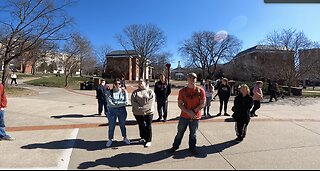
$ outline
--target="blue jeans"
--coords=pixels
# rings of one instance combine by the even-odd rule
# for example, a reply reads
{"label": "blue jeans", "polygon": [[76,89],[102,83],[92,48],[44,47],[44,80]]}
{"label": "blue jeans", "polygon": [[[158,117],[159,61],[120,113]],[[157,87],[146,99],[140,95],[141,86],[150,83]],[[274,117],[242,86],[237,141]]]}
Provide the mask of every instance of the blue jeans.
{"label": "blue jeans", "polygon": [[192,149],[196,148],[196,144],[197,142],[196,137],[196,133],[198,129],[199,124],[199,120],[192,120],[180,117],[178,127],[178,132],[176,136],[173,144],[173,148],[178,149],[181,144],[184,134],[187,128],[189,127],[190,132],[189,139],[189,148]]}
{"label": "blue jeans", "polygon": [[108,102],[107,102],[104,100],[98,99],[98,110],[99,114],[102,114],[103,108],[104,108],[105,115],[107,116],[109,111],[108,106]]}
{"label": "blue jeans", "polygon": [[127,136],[126,130],[126,126],[127,112],[125,107],[121,107],[119,108],[110,108],[109,111],[110,111],[108,115],[109,127],[108,136],[109,140],[115,139],[114,138],[114,134],[117,118],[118,118],[121,131],[123,137],[126,138]]}
{"label": "blue jeans", "polygon": [[5,129],[4,116],[4,112],[2,109],[0,112],[0,138],[9,138],[10,136],[6,134]]}

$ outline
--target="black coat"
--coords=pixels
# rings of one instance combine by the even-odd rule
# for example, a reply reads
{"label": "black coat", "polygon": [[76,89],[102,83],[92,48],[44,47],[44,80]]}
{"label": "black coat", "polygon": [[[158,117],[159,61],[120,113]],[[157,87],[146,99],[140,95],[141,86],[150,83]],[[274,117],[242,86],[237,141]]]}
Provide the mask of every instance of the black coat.
{"label": "black coat", "polygon": [[154,89],[154,91],[156,95],[157,100],[167,100],[169,95],[171,94],[171,85],[166,83],[164,85],[161,81],[157,81],[159,82],[156,82]]}
{"label": "black coat", "polygon": [[231,89],[229,85],[225,85],[221,84],[218,89],[218,94],[219,98],[224,99],[229,99],[231,95]]}
{"label": "black coat", "polygon": [[109,91],[105,86],[99,85],[96,90],[96,98],[100,100],[107,101],[108,99],[107,100],[108,91]]}
{"label": "black coat", "polygon": [[253,98],[249,95],[243,97],[243,95],[241,94],[237,96],[234,101],[234,107],[232,109],[234,113],[232,117],[234,118],[236,122],[249,122],[250,118],[250,109],[252,108],[253,104]]}

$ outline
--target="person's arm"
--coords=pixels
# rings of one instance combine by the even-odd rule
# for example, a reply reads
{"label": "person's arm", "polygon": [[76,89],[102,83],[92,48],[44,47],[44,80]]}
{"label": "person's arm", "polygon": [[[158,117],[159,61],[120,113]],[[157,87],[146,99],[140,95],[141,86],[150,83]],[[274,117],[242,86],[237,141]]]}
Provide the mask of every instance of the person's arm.
{"label": "person's arm", "polygon": [[183,112],[187,114],[190,118],[194,119],[196,115],[192,110],[188,110],[184,105],[184,102],[182,100],[178,100],[178,106],[181,110]]}
{"label": "person's arm", "polygon": [[151,110],[155,102],[155,94],[152,90],[148,90],[147,92],[149,96],[148,100],[147,101],[144,106],[141,107],[141,109],[143,112],[147,112]]}
{"label": "person's arm", "polygon": [[200,94],[201,100],[200,98],[200,103],[194,110],[195,113],[197,113],[205,107],[206,95],[204,89],[202,89],[200,90]]}
{"label": "person's arm", "polygon": [[131,100],[132,108],[140,108],[141,106],[138,102],[136,98],[137,94],[137,91],[136,91],[132,93]]}
{"label": "person's arm", "polygon": [[167,89],[167,97],[166,95],[167,99],[171,93],[171,84],[168,84]]}
{"label": "person's arm", "polygon": [[121,95],[125,97],[124,98],[122,101],[118,101],[117,105],[120,106],[126,106],[128,103],[128,99],[127,101],[128,97],[128,92],[126,90],[122,90]]}
{"label": "person's arm", "polygon": [[1,95],[1,110],[4,110],[7,106],[7,100],[4,88],[4,87],[1,83],[0,88],[1,90],[2,88],[3,92]]}
{"label": "person's arm", "polygon": [[190,118],[194,119],[196,115],[193,111],[186,108],[184,102],[184,93],[185,93],[183,89],[179,91],[178,100],[178,106],[181,110],[183,112],[187,114]]}

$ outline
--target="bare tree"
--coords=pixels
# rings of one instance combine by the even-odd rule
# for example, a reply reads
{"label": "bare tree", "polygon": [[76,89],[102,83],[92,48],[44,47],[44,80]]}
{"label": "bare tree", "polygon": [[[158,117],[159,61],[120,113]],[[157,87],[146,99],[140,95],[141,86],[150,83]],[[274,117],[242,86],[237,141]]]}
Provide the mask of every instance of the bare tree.
{"label": "bare tree", "polygon": [[153,68],[153,78],[155,78],[159,77],[160,74],[166,74],[167,76],[167,71],[166,64],[170,63],[172,60],[172,54],[169,52],[164,52],[159,54],[158,54],[153,57],[152,60],[152,64],[151,64]]}
{"label": "bare tree", "polygon": [[51,0],[6,0],[5,10],[1,10],[1,12],[6,14],[0,16],[11,16],[9,19],[2,17],[0,19],[0,28],[4,29],[5,31],[0,40],[4,47],[4,53],[2,57],[4,68],[2,79],[2,82],[5,83],[7,79],[8,73],[7,71],[9,64],[12,60],[22,56],[36,48],[43,46],[44,43],[48,41],[53,41],[65,39],[65,34],[63,34],[64,29],[71,24],[71,20],[66,14],[64,10],[67,6],[72,3],[69,1],[65,1],[60,5],[55,4],[55,1]]}
{"label": "bare tree", "polygon": [[70,40],[66,42],[63,51],[65,54],[66,55],[64,61],[65,77],[66,75],[65,82],[65,87],[69,86],[68,85],[69,77],[74,73],[80,68],[80,63],[81,63],[80,59],[80,55],[83,53],[81,47],[83,47],[82,43],[85,42],[81,36],[77,33],[76,33],[72,35]]}
{"label": "bare tree", "polygon": [[224,62],[228,61],[236,55],[240,51],[242,46],[242,42],[236,37],[231,35],[227,35],[223,38],[217,38],[218,35],[216,33],[208,31],[203,31],[201,32],[195,32],[190,39],[185,40],[180,48],[180,52],[187,57],[189,62],[190,62],[189,66],[194,66],[202,70],[203,78],[207,76],[213,77],[216,71],[219,62]]}
{"label": "bare tree", "polygon": [[127,27],[123,30],[123,35],[118,34],[116,37],[123,48],[127,51],[132,49],[136,51],[138,55],[138,60],[137,64],[139,68],[139,75],[140,77],[144,77],[144,70],[146,66],[150,63],[152,58],[164,45],[166,41],[166,38],[163,32],[157,26],[152,24],[140,25],[135,24]]}
{"label": "bare tree", "polygon": [[[315,61],[311,61],[302,64],[300,61],[301,54],[300,52],[314,47],[316,43],[312,42],[301,30],[300,32],[294,29],[284,29],[280,31],[275,31],[267,35],[265,42],[269,45],[280,48],[286,52],[284,54],[287,59],[291,59],[292,62],[289,62],[281,67],[283,74],[289,88],[289,93],[291,96],[291,90],[292,86],[298,86],[298,83],[304,75],[311,71],[314,65],[319,62]],[[308,58],[309,53],[306,53],[304,57]],[[320,60],[315,58],[309,58],[313,60]]]}
{"label": "bare tree", "polygon": [[111,52],[112,51],[112,47],[108,45],[104,45],[100,47],[99,46],[96,50],[95,48],[95,54],[99,69],[100,69],[100,72],[105,73],[107,66],[107,57],[106,59],[107,54]]}

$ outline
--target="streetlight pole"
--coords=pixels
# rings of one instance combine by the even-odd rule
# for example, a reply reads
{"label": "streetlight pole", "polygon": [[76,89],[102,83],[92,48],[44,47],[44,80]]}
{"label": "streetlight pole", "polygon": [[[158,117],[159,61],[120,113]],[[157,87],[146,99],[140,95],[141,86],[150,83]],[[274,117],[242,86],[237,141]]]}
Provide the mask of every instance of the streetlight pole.
{"label": "streetlight pole", "polygon": [[168,77],[167,76],[168,80],[168,85],[170,81],[170,70],[171,64],[166,64]]}

